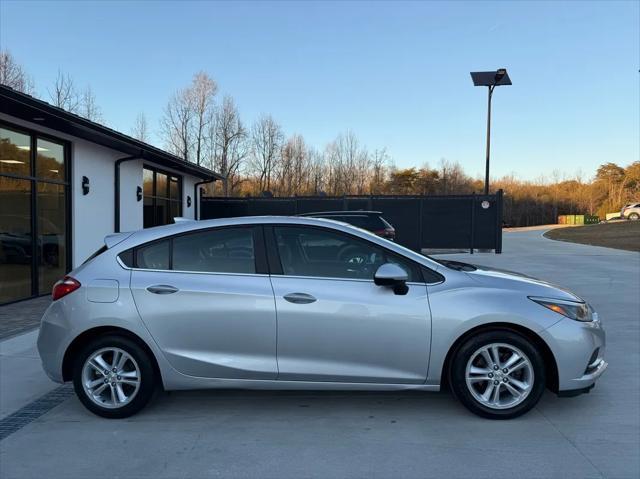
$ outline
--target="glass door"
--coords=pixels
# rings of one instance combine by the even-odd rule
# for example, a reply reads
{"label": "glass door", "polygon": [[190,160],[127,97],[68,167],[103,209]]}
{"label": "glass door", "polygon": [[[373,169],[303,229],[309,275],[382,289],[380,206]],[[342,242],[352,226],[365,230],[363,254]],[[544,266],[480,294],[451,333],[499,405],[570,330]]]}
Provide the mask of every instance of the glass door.
{"label": "glass door", "polygon": [[0,304],[49,293],[54,283],[70,269],[68,250],[69,235],[68,231],[69,211],[67,157],[67,148],[64,143],[39,137],[32,133],[0,124]]}

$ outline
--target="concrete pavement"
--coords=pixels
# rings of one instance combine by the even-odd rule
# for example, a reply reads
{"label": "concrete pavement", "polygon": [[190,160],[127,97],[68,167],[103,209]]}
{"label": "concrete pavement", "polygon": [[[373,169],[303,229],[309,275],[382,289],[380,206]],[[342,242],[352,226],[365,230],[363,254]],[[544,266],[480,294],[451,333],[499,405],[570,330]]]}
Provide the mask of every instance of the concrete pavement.
{"label": "concrete pavement", "polygon": [[16,411],[22,407],[58,386],[47,377],[42,368],[40,359],[35,345],[39,331],[35,330],[0,342],[0,419]]}
{"label": "concrete pavement", "polygon": [[562,400],[547,392],[538,407],[526,416],[512,421],[487,421],[469,413],[447,394],[409,392],[393,393],[201,391],[163,394],[139,415],[120,421],[108,421],[89,414],[74,397],[0,442],[0,478],[45,477],[156,477],[179,478],[218,477],[475,477],[586,477],[637,478],[640,473],[640,280],[640,254],[548,240],[538,231],[504,233],[504,254],[451,254],[451,258],[515,270],[564,285],[590,301],[602,316],[607,333],[607,359],[611,365],[591,394]]}

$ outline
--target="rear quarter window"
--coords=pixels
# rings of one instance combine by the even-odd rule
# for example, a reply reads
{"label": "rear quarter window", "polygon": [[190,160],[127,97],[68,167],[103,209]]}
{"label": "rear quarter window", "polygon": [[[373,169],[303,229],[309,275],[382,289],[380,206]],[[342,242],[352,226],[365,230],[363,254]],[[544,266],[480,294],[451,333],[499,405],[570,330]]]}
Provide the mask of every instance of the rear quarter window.
{"label": "rear quarter window", "polygon": [[162,240],[136,249],[135,256],[135,263],[137,268],[150,269],[169,270],[169,253],[170,251],[169,240]]}

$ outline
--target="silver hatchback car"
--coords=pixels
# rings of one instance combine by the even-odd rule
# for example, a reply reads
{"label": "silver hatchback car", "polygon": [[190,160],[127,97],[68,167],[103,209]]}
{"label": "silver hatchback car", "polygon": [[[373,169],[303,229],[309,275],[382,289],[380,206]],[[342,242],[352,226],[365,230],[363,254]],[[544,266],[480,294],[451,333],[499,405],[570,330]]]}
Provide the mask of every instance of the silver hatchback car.
{"label": "silver hatchback car", "polygon": [[518,274],[426,257],[363,230],[331,220],[296,217],[259,217],[187,222],[108,236],[102,249],[53,287],[53,302],[44,314],[37,344],[45,371],[55,382],[73,381],[76,393],[86,408],[101,416],[115,419],[130,416],[146,405],[155,389],[241,388],[252,389],[414,390],[437,391],[446,386],[471,411],[487,418],[509,419],[529,411],[539,400],[546,386],[560,395],[574,395],[589,391],[608,365],[604,360],[605,335],[596,312],[579,297],[561,288]]}

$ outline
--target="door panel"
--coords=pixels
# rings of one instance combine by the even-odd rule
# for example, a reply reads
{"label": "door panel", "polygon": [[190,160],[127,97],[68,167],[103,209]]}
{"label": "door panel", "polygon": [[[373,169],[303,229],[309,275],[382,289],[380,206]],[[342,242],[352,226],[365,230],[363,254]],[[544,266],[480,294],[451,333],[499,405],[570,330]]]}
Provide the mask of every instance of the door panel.
{"label": "door panel", "polygon": [[[408,295],[395,295],[390,288],[381,287],[368,280],[343,280],[272,275],[271,280],[275,294],[278,319],[278,354],[279,380],[294,380],[357,382],[423,383],[427,378],[431,329],[426,284],[410,284]],[[314,301],[290,301],[291,297],[297,298],[314,297]]]}
{"label": "door panel", "polygon": [[[256,275],[168,272],[133,270],[131,280],[131,287],[138,310],[145,324],[173,367],[184,374],[202,377],[252,379],[275,379],[277,375],[276,350],[276,319],[272,288],[267,275]],[[160,294],[149,291],[149,287],[164,292]],[[168,287],[172,287],[178,290],[172,293]]]}

